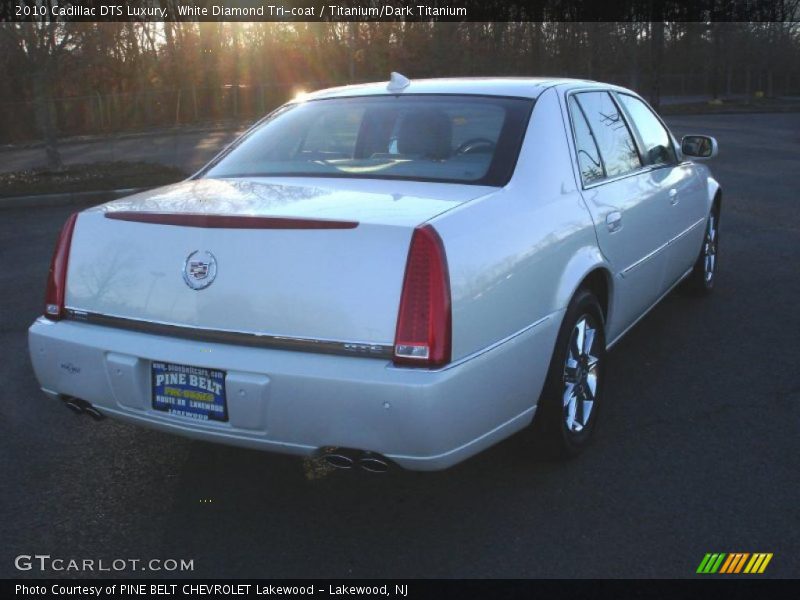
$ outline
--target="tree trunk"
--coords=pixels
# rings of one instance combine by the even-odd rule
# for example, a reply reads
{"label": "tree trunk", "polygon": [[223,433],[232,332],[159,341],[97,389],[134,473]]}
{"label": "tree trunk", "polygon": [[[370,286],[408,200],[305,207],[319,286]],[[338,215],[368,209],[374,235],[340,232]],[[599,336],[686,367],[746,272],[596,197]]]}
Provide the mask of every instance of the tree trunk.
{"label": "tree trunk", "polygon": [[664,45],[664,21],[655,21],[652,23],[651,50],[652,63],[651,79],[650,102],[655,110],[659,110],[660,104],[662,67],[663,63]]}
{"label": "tree trunk", "polygon": [[639,51],[637,38],[638,36],[638,24],[634,22],[628,24],[631,28],[627,38],[628,46],[628,51],[630,59],[629,66],[629,87],[635,91],[638,91],[640,82],[639,71],[640,68],[638,58]]}
{"label": "tree trunk", "polygon": [[719,24],[715,22],[711,25],[712,45],[712,50],[711,71],[710,75],[711,81],[711,91],[712,99],[717,100],[720,94],[719,93],[720,86],[719,75],[721,68],[721,36]]}
{"label": "tree trunk", "polygon": [[56,169],[62,167],[63,163],[58,148],[55,121],[53,111],[48,72],[46,68],[40,68],[34,73],[33,80],[35,117],[40,134],[44,142],[45,151],[48,169]]}

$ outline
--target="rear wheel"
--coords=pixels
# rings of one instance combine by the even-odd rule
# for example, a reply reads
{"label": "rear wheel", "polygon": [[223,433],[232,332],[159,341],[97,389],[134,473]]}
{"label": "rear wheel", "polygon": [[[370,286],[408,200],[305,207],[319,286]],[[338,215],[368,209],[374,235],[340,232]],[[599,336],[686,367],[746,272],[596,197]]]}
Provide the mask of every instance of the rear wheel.
{"label": "rear wheel", "polygon": [[719,224],[719,210],[716,205],[712,210],[707,220],[705,233],[701,250],[691,273],[687,279],[684,288],[691,293],[698,295],[709,295],[713,289],[715,284],[718,262]]}
{"label": "rear wheel", "polygon": [[546,382],[539,403],[534,428],[539,443],[544,453],[550,457],[563,458],[577,455],[588,445],[597,417],[597,412],[602,403],[606,351],[603,314],[599,302],[590,291],[581,289],[574,297],[568,308],[557,339]]}

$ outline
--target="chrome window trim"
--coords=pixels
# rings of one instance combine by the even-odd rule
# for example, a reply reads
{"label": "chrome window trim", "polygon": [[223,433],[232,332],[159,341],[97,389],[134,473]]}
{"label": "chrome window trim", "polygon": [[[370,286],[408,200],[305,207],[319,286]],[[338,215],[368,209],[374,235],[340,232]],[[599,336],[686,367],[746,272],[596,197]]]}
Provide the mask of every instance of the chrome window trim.
{"label": "chrome window trim", "polygon": [[581,180],[582,185],[596,185],[607,180],[607,172],[605,162],[587,116],[583,108],[579,102],[575,99],[575,105],[580,112],[585,124],[588,129],[598,156],[603,175],[601,178],[591,183],[585,183],[583,179],[583,175],[580,167],[581,163],[579,156],[581,151],[578,146],[575,125],[570,104],[572,97],[570,93],[566,99],[566,107],[572,132],[573,144],[579,179]]}
{"label": "chrome window trim", "polygon": [[638,100],[646,107],[661,125],[665,131],[672,145],[675,158],[674,162],[655,165],[648,165],[657,168],[675,167],[681,163],[682,153],[679,153],[679,146],[671,131],[661,117],[643,97],[628,91],[623,92],[621,91],[613,90],[612,95],[624,117],[629,123],[629,129],[633,132],[635,131],[634,139],[639,149],[640,157],[644,163],[644,150],[642,143],[641,134],[636,126],[635,122],[618,96],[625,95]]}
{"label": "chrome window trim", "polygon": [[149,334],[169,336],[208,342],[276,349],[341,355],[391,359],[393,355],[393,344],[356,341],[345,341],[320,338],[308,338],[260,333],[252,333],[230,330],[204,328],[157,321],[149,321],[85,311],[71,307],[65,307],[65,320],[115,328]]}
{"label": "chrome window trim", "polygon": [[[604,87],[589,87],[568,90],[565,95],[565,107],[570,126],[572,137],[573,169],[577,169],[576,173],[582,189],[584,190],[648,172],[653,171],[653,166],[644,164],[638,140],[627,120],[627,116],[621,109],[612,89]],[[572,114],[569,105],[569,98],[579,93],[596,92],[607,93],[616,107],[637,149],[641,166],[639,169],[620,175],[612,177],[605,177],[597,181],[587,184],[583,180],[579,164],[576,164],[577,156],[577,141]],[[605,170],[605,160],[598,146],[598,151]],[[591,125],[584,113],[589,129]],[[583,112],[582,107],[578,101],[579,106]]]}
{"label": "chrome window trim", "polygon": [[[571,143],[573,169],[582,190],[589,190],[603,185],[666,168],[671,168],[694,165],[694,163],[684,157],[673,134],[661,118],[643,98],[631,92],[620,92],[614,89],[603,87],[581,87],[566,91],[564,105],[571,135]],[[629,132],[633,138],[640,156],[641,168],[619,176],[604,178],[591,183],[585,183],[580,170],[580,166],[577,162],[577,141],[572,114],[569,104],[569,98],[576,94],[595,91],[606,92],[611,96],[628,128]],[[638,139],[638,132],[635,134],[628,120],[628,116],[615,95],[619,93],[623,93],[638,99],[645,103],[665,128],[669,135],[674,145],[677,159],[675,163],[654,165],[645,165],[641,153],[640,143]],[[604,161],[601,154],[601,161]]]}

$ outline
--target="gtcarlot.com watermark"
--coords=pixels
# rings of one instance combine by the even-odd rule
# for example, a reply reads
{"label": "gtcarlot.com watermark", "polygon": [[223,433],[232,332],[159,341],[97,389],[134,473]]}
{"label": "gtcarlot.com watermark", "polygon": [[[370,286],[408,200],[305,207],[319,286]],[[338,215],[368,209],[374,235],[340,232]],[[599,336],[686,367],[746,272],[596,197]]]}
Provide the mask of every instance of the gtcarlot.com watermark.
{"label": "gtcarlot.com watermark", "polygon": [[94,572],[124,572],[128,571],[173,572],[186,572],[194,570],[194,559],[188,559],[158,558],[150,559],[128,558],[105,559],[52,557],[51,555],[42,554],[24,555],[16,556],[14,562],[15,568],[20,571],[29,571],[67,573]]}

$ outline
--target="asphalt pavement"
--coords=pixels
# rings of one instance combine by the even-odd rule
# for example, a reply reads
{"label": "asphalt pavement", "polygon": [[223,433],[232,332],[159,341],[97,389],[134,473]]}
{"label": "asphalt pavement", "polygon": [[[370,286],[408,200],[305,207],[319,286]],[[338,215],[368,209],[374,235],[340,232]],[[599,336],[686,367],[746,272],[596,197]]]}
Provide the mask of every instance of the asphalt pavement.
{"label": "asphalt pavement", "polygon": [[[718,286],[711,298],[697,299],[673,292],[610,352],[607,395],[592,448],[574,461],[552,463],[535,458],[526,431],[451,469],[430,474],[395,470],[383,475],[338,471],[314,479],[303,460],[193,441],[108,420],[98,423],[71,413],[39,392],[27,355],[26,327],[41,313],[45,278],[53,242],[70,208],[10,209],[0,211],[0,339],[3,351],[0,376],[0,577],[57,576],[64,572],[16,571],[13,558],[22,554],[47,554],[68,559],[163,558],[192,559],[198,577],[483,577],[691,577],[706,552],[774,552],[764,577],[800,577],[800,379],[798,375],[800,320],[800,216],[796,181],[800,166],[800,113],[682,117],[668,120],[676,133],[704,132],[718,137],[721,155],[710,164],[724,187]],[[120,575],[160,576],[164,573],[124,571]]]}

